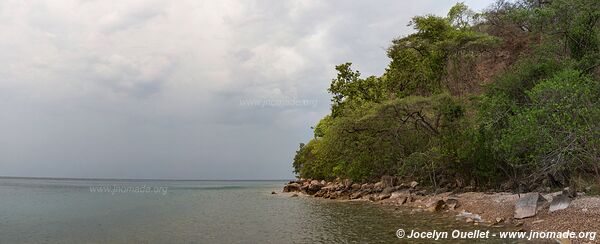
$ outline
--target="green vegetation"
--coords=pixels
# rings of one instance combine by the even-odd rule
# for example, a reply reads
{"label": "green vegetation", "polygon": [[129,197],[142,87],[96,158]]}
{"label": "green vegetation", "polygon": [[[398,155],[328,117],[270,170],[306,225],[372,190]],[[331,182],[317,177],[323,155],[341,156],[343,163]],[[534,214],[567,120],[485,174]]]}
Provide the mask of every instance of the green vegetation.
{"label": "green vegetation", "polygon": [[405,180],[415,180],[432,186],[458,188],[468,186],[501,189],[575,186],[600,181],[600,5],[597,0],[522,0],[510,2],[500,0],[481,13],[475,13],[462,3],[455,5],[445,17],[428,15],[414,17],[410,24],[416,29],[413,34],[394,40],[386,53],[391,61],[383,75],[364,78],[348,62],[335,67],[338,73],[328,90],[333,95],[331,112],[314,127],[314,138],[306,144],[301,144],[292,164],[299,177],[320,179],[347,178],[357,181],[374,181],[385,175],[393,175]]}

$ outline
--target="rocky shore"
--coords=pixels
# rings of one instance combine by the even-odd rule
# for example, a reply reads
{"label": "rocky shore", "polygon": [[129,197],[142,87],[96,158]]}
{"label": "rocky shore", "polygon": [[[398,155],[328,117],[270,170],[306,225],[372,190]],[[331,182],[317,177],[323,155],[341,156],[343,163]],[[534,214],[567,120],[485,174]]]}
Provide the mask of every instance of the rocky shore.
{"label": "rocky shore", "polygon": [[[558,192],[546,193],[540,193],[534,192],[522,194],[517,194],[501,192],[453,192],[442,189],[434,189],[420,186],[418,182],[398,182],[392,177],[383,176],[380,182],[359,184],[348,180],[338,180],[329,182],[307,179],[291,181],[284,186],[283,192],[289,193],[293,196],[310,196],[336,200],[357,201],[368,201],[381,204],[410,207],[413,211],[448,212],[455,214],[456,218],[476,225],[506,227],[521,231],[575,231],[579,232],[594,231],[600,231],[600,198],[589,196],[582,192],[572,192],[567,189]],[[593,242],[586,240],[558,240],[562,243],[595,243],[599,242],[597,237]]]}

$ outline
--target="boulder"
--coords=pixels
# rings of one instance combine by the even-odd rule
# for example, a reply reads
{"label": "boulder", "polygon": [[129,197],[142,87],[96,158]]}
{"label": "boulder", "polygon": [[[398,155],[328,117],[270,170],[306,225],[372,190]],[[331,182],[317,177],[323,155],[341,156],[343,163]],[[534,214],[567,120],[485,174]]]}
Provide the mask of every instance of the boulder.
{"label": "boulder", "polygon": [[298,183],[293,182],[295,183],[290,183],[284,186],[283,192],[293,192],[300,191],[301,185]]}
{"label": "boulder", "polygon": [[384,183],[380,181],[380,182],[375,183],[374,185],[374,189],[379,190],[383,190],[384,188]]}
{"label": "boulder", "polygon": [[326,191],[330,191],[335,190],[335,185],[327,185],[323,187],[322,186],[321,190]]}
{"label": "boulder", "polygon": [[440,199],[435,201],[430,202],[426,205],[427,209],[427,211],[432,212],[437,212],[443,209],[445,204],[445,201]]}
{"label": "boulder", "polygon": [[408,191],[404,190],[405,191],[398,191],[392,192],[390,197],[391,199],[395,199],[403,197],[407,197],[410,193]]}
{"label": "boulder", "polygon": [[362,197],[362,192],[355,192],[350,195],[350,199],[357,199]]}
{"label": "boulder", "polygon": [[322,183],[316,180],[312,180],[308,186],[307,191],[308,192],[313,194],[319,191],[323,186],[323,184],[320,184]]}
{"label": "boulder", "polygon": [[370,190],[374,188],[374,185],[370,183],[366,183],[362,185],[361,186],[361,190]]}
{"label": "boulder", "polygon": [[303,193],[307,194],[309,190],[308,191],[309,185],[305,185],[307,184],[301,186],[299,191]]}
{"label": "boulder", "polygon": [[349,200],[350,198],[350,194],[347,192],[341,192],[338,197],[338,199],[345,200]]}
{"label": "boulder", "polygon": [[571,200],[572,199],[568,197],[568,193],[566,194],[561,194],[555,197],[553,197],[552,201],[550,204],[549,211],[550,213],[556,211],[568,208],[570,204]]}
{"label": "boulder", "polygon": [[410,184],[410,188],[415,188],[418,184],[418,182],[414,181],[413,180]]}
{"label": "boulder", "polygon": [[471,213],[464,211],[460,212],[462,213],[457,214],[457,219],[471,219],[472,221],[479,222],[483,222],[483,221],[480,215]]}
{"label": "boulder", "polygon": [[445,204],[448,209],[453,210],[458,207],[460,206],[459,202],[457,198],[448,198],[445,203]]}
{"label": "boulder", "polygon": [[381,181],[383,184],[383,188],[392,187],[394,186],[396,182],[395,181],[395,177],[389,176],[390,175],[385,175],[381,177]]}
{"label": "boulder", "polygon": [[352,183],[352,180],[348,179],[344,179],[342,183],[343,187],[348,188],[352,185],[353,181]]}
{"label": "boulder", "polygon": [[396,190],[392,187],[387,187],[383,189],[381,193],[382,194],[390,195],[391,197],[391,193],[395,191]]}
{"label": "boulder", "polygon": [[274,191],[272,191],[271,194],[278,194]]}
{"label": "boulder", "polygon": [[398,199],[397,197],[396,203],[400,205],[402,205],[406,203],[409,199],[409,197],[399,197]]}
{"label": "boulder", "polygon": [[390,198],[391,194],[392,193],[379,193],[381,194],[377,194],[377,196],[375,198],[376,201],[384,200],[385,199]]}
{"label": "boulder", "polygon": [[294,194],[292,195],[290,196],[292,197],[298,197],[298,194]]}
{"label": "boulder", "polygon": [[361,185],[357,183],[355,183],[351,185],[352,190],[359,190],[361,189]]}
{"label": "boulder", "polygon": [[396,192],[392,192],[390,198],[391,199],[396,199],[402,197],[404,194],[403,193],[399,191],[394,191]]}
{"label": "boulder", "polygon": [[519,198],[515,205],[515,209],[514,218],[517,219],[521,219],[535,216],[537,213],[543,206],[547,201],[544,197],[540,194],[536,192],[531,192],[533,193],[528,193]]}

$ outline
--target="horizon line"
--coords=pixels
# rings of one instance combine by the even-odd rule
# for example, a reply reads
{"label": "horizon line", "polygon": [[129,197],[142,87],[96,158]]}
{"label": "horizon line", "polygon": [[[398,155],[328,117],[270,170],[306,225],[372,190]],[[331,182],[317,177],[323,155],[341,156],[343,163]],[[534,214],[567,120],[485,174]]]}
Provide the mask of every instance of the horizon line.
{"label": "horizon line", "polygon": [[109,178],[95,177],[91,178],[77,177],[45,177],[23,176],[0,176],[0,179],[34,179],[57,180],[111,180],[134,181],[147,181],[151,180],[156,181],[285,181],[296,180],[294,179],[168,179],[164,178],[160,179],[159,178],[155,179],[151,178]]}

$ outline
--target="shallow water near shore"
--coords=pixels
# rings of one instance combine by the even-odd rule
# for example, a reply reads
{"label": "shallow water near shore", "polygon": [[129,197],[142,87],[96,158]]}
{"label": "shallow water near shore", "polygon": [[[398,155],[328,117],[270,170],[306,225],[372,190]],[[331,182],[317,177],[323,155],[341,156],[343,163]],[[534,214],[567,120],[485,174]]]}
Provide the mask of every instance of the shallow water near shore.
{"label": "shallow water near shore", "polygon": [[[280,193],[284,181],[195,181],[113,180],[31,179],[0,178],[0,243],[159,243],[312,243],[316,242],[337,243],[406,243],[394,235],[397,229],[425,231],[480,230],[500,231],[498,229],[474,226],[441,214],[411,213],[410,209],[396,208],[363,202],[344,202],[308,197],[292,197],[282,194],[271,194],[272,190]],[[473,240],[458,240],[448,239],[441,242],[454,243],[473,243]],[[507,240],[478,240],[487,243],[507,243]],[[430,243],[431,240],[411,240],[411,243]],[[98,187],[106,187],[107,192],[99,192]]]}

